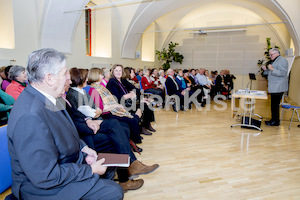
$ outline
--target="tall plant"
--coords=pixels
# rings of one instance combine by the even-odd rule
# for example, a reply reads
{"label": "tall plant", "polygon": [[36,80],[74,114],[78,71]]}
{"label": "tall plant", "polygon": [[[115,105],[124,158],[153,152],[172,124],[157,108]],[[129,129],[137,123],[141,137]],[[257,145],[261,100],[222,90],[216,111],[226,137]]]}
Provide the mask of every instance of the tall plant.
{"label": "tall plant", "polygon": [[180,44],[176,43],[173,43],[172,40],[169,44],[169,45],[168,49],[163,48],[163,50],[161,51],[156,50],[156,55],[158,55],[158,60],[160,61],[164,61],[164,62],[162,66],[164,70],[166,70],[170,68],[170,64],[172,61],[176,62],[180,62],[178,63],[182,64],[184,57],[184,56],[177,52],[175,52],[175,47]]}
{"label": "tall plant", "polygon": [[274,47],[271,47],[271,38],[266,38],[266,42],[267,46],[266,51],[264,53],[264,58],[260,60],[258,60],[257,65],[259,68],[262,76],[264,76],[263,73],[263,71],[261,67],[264,65],[265,66],[267,66],[272,63],[272,61],[269,54],[269,50],[273,48],[275,48],[279,49],[281,48],[275,45]]}

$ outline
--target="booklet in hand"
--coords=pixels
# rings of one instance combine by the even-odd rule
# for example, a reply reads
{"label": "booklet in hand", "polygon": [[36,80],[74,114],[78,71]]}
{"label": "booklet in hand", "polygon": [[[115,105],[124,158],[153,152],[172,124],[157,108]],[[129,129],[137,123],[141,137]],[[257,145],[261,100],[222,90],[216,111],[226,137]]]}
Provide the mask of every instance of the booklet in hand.
{"label": "booklet in hand", "polygon": [[130,163],[130,158],[128,154],[124,154],[106,153],[99,153],[98,156],[97,160],[101,160],[99,159],[105,158],[105,162],[101,165],[108,167],[129,167]]}

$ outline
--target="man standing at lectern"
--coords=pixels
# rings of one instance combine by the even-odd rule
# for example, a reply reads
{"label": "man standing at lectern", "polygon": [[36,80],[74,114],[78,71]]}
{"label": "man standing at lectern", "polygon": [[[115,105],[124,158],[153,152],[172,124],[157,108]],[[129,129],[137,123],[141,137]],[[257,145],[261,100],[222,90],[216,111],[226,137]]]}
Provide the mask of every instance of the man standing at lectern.
{"label": "man standing at lectern", "polygon": [[268,91],[271,95],[271,110],[272,116],[271,120],[267,121],[265,121],[266,125],[273,126],[279,126],[279,105],[281,100],[284,93],[284,92],[288,91],[288,62],[285,58],[281,56],[279,50],[276,48],[272,48],[269,52],[270,57],[272,61],[272,63],[267,66],[262,66],[265,75],[268,75]]}

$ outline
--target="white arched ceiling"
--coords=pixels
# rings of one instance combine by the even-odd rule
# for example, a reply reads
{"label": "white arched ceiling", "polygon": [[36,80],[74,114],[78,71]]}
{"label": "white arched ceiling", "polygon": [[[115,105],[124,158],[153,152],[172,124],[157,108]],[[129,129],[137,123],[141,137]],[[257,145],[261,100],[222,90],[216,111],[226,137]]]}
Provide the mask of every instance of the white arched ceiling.
{"label": "white arched ceiling", "polygon": [[[286,21],[286,27],[295,45],[295,54],[299,56],[299,39],[294,26],[288,15],[284,9],[287,5],[284,0],[209,0],[162,0],[145,3],[141,3],[132,18],[126,33],[122,36],[123,40],[121,48],[121,58],[135,58],[135,52],[141,37],[140,33],[145,31],[147,27],[161,17],[170,13],[176,13],[176,17],[172,18],[172,22],[164,25],[160,24],[157,28],[162,29],[171,29],[186,15],[191,11],[198,7],[204,6],[207,4],[217,2],[241,6],[253,11],[258,14],[268,22],[273,22],[268,17],[269,13],[274,13],[282,21]],[[66,12],[67,11],[84,9],[89,0],[50,0],[52,1],[45,0],[43,6],[38,5],[38,8],[43,10],[40,22],[39,40],[41,47],[52,47],[64,52],[71,52],[73,39],[79,19],[82,15],[82,11]],[[290,6],[288,11],[292,11],[294,23],[298,22],[300,15],[295,10],[300,1],[297,0],[290,0],[289,3],[296,6],[294,8]],[[268,8],[269,12],[264,12],[261,10],[267,10],[264,8]],[[300,25],[297,25],[296,28],[300,29]]]}
{"label": "white arched ceiling", "polygon": [[86,6],[89,0],[62,0],[64,1],[58,0],[53,0],[49,1],[44,1],[44,5],[38,8],[43,10],[41,18],[40,35],[40,44],[41,48],[54,48],[60,51],[65,52],[71,52],[72,45],[73,43],[73,39],[79,19],[83,11],[66,12],[66,11],[82,9]]}
{"label": "white arched ceiling", "polygon": [[295,48],[295,55],[299,54],[299,40],[293,25],[289,17],[276,1],[270,0],[263,0],[265,1],[257,0],[226,0],[213,0],[209,1],[203,0],[188,0],[190,1],[174,0],[170,1],[166,0],[164,1],[155,1],[141,6],[128,29],[128,31],[124,40],[122,48],[122,58],[134,58],[135,54],[136,48],[141,37],[141,33],[145,31],[149,25],[163,16],[173,12],[177,14],[175,18],[172,19],[167,25],[163,27],[158,27],[161,29],[173,29],[179,22],[181,20],[179,16],[184,16],[196,8],[204,6],[208,4],[215,3],[223,3],[241,6],[247,9],[251,10],[256,13],[267,22],[274,22],[275,17],[276,18],[287,23],[285,25],[291,37],[294,42]]}
{"label": "white arched ceiling", "polygon": [[[279,22],[280,20],[277,16],[264,7],[256,5],[255,13],[252,6],[250,9],[243,7],[246,5],[235,5],[226,3],[222,3],[213,2],[197,8],[190,12],[179,21],[172,29],[183,29],[197,27],[227,26],[246,24],[263,24],[269,22]],[[279,46],[285,49],[289,48],[290,37],[286,29],[284,24],[277,24],[275,25],[269,25],[275,33],[276,35],[280,35],[279,39],[281,39]],[[179,32],[167,32],[170,33],[163,36],[159,35],[159,37],[163,37],[164,43],[156,48],[160,49],[167,46],[173,36]],[[157,20],[158,25],[163,21],[165,21],[166,15]],[[264,37],[262,42],[266,42]]]}

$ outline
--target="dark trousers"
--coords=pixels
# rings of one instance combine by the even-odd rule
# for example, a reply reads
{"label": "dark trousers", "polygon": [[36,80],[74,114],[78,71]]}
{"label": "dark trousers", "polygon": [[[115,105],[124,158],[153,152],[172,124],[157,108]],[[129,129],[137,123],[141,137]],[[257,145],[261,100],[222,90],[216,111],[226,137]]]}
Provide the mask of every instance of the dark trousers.
{"label": "dark trousers", "polygon": [[279,107],[282,97],[284,93],[282,92],[280,93],[271,93],[271,109],[272,119],[270,120],[277,122],[275,123],[279,123]]}
{"label": "dark trousers", "polygon": [[[129,142],[130,133],[128,128],[121,125],[117,119],[105,119],[101,124],[97,134],[93,135],[88,135],[82,138],[92,148],[97,152],[110,152],[122,154],[129,154],[131,163],[137,159],[131,149]],[[127,168],[123,168],[119,167],[121,168],[117,168],[118,177],[120,182],[124,182],[128,181]],[[114,172],[112,169],[108,168],[103,178],[111,179],[112,174],[114,177]]]}
{"label": "dark trousers", "polygon": [[156,121],[155,120],[154,111],[150,109],[146,103],[143,103],[144,108],[143,113],[141,119],[142,117],[142,123],[141,123],[143,127],[148,128],[149,128],[150,124],[150,122]]}
{"label": "dark trousers", "polygon": [[134,117],[133,118],[125,117],[121,117],[114,115],[110,114],[102,115],[102,117],[105,119],[116,119],[120,122],[127,123],[130,129],[130,139],[135,143],[141,143],[140,130],[139,122],[139,118],[138,116],[133,114]]}

